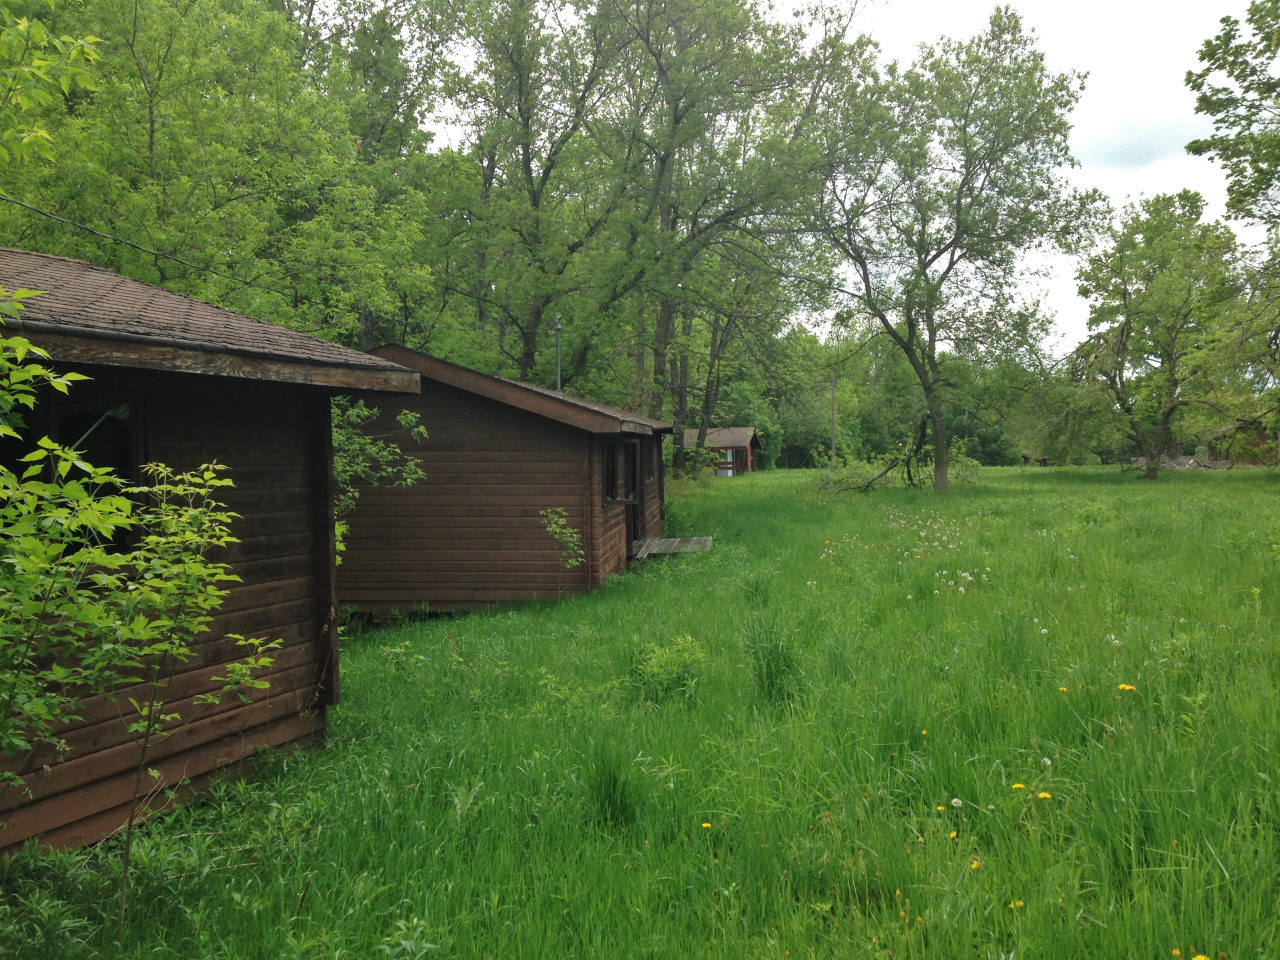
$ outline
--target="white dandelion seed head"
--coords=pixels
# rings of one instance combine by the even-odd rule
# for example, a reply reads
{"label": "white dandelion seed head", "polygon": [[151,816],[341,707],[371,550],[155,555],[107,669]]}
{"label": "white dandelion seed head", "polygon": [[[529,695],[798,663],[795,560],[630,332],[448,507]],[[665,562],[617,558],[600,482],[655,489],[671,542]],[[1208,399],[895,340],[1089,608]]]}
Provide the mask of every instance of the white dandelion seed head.
{"label": "white dandelion seed head", "polygon": [[950,801],[953,808],[959,808],[963,806],[963,801],[959,798],[954,798]]}
{"label": "white dandelion seed head", "polygon": [[1042,764],[1045,766],[1052,766],[1052,760],[1045,756],[1042,760]]}

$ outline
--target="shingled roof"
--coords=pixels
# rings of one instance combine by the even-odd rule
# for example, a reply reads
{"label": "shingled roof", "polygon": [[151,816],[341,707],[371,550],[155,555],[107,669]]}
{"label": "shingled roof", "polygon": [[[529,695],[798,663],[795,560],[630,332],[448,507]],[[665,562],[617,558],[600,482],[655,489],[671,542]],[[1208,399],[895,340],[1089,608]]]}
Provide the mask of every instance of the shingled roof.
{"label": "shingled roof", "polygon": [[209,304],[72,259],[0,247],[0,285],[12,291],[20,289],[42,291],[42,295],[26,299],[19,319],[2,320],[58,360],[312,384],[333,388],[418,393],[418,374],[392,362]]}
{"label": "shingled roof", "polygon": [[484,373],[400,346],[388,345],[372,351],[376,355],[416,370],[424,377],[513,406],[595,433],[625,433],[647,435],[669,433],[674,429],[670,424],[627,411],[581,399],[518,381]]}
{"label": "shingled roof", "polygon": [[[746,448],[752,444],[759,449],[762,445],[755,427],[723,427],[708,429],[705,444],[706,449],[729,449]],[[696,445],[698,429],[685,429],[684,434],[684,447],[690,448]]]}

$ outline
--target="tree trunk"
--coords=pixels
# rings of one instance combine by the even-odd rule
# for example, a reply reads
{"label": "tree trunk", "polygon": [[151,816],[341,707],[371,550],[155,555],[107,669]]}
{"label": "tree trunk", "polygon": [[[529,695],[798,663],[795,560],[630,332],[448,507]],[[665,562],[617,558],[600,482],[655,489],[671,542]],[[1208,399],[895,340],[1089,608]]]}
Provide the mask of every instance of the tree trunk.
{"label": "tree trunk", "polygon": [[531,304],[525,325],[520,328],[521,338],[521,354],[519,364],[518,380],[527,381],[536,364],[537,356],[537,342],[545,308],[545,302],[540,296]]}
{"label": "tree trunk", "polygon": [[682,338],[676,346],[676,353],[670,357],[669,383],[673,398],[673,419],[677,441],[673,454],[673,471],[680,472],[686,468],[686,460],[683,439],[683,427],[687,423],[689,414],[689,393],[688,372],[689,366],[688,341],[691,334],[692,320],[686,316],[682,323]]}
{"label": "tree trunk", "polygon": [[[654,353],[652,369],[653,384],[650,398],[649,417],[660,418],[668,392],[668,350],[674,338],[675,328],[675,302],[669,298],[664,296],[659,299],[654,332]],[[682,426],[677,421],[677,427]]]}
{"label": "tree trunk", "polygon": [[949,446],[949,437],[947,433],[940,404],[931,398],[929,413],[934,449],[934,471],[933,484],[935,491],[945,492],[948,488]]}
{"label": "tree trunk", "polygon": [[645,353],[647,346],[643,300],[637,298],[634,356],[634,372],[635,384],[631,410],[638,411],[644,409],[646,404],[647,378],[647,367]]}

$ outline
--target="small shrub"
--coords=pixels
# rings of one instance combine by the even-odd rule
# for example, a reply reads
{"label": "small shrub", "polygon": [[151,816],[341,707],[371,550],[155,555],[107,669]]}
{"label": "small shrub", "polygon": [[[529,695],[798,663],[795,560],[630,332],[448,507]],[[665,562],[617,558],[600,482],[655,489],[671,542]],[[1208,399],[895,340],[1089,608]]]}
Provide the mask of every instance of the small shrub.
{"label": "small shrub", "polygon": [[693,699],[701,668],[705,667],[708,660],[706,652],[698,642],[686,634],[665,643],[650,642],[640,649],[631,670],[631,679],[645,701],[659,704],[675,695]]}

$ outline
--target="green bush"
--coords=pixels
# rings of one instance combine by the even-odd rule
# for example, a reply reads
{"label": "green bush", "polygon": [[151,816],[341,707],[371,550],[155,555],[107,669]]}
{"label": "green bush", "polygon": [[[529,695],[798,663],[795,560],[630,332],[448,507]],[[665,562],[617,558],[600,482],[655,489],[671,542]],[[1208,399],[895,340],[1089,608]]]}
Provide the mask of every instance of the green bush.
{"label": "green bush", "polygon": [[645,701],[660,703],[675,696],[694,697],[700,671],[707,665],[708,657],[702,646],[689,635],[681,635],[665,643],[651,642],[639,649],[630,676]]}

